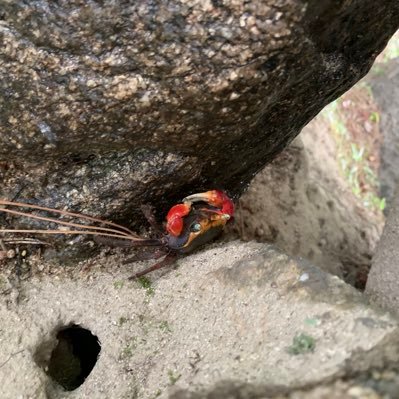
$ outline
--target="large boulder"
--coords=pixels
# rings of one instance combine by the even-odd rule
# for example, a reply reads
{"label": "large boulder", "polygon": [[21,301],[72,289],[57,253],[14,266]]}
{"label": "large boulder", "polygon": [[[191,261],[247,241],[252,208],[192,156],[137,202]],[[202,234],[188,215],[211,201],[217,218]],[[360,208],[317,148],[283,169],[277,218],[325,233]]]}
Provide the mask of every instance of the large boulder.
{"label": "large boulder", "polygon": [[[132,272],[144,266],[139,264],[121,267],[121,257],[98,257],[75,268],[69,277],[56,273],[24,281],[19,287],[8,285],[13,280],[2,276],[2,294],[0,298],[0,318],[7,321],[7,328],[0,329],[0,395],[2,399],[21,397],[47,398],[196,398],[263,398],[329,382],[340,377],[352,376],[375,367],[388,367],[397,363],[399,348],[399,329],[397,321],[388,314],[371,308],[362,294],[336,277],[326,273],[308,263],[291,258],[269,245],[237,242],[216,245],[179,261],[177,269],[160,271],[141,283],[125,280]],[[58,332],[71,324],[88,330],[100,341],[101,353],[92,371],[81,387],[70,386],[83,367],[85,359],[69,346],[86,348],[84,336],[65,339]],[[76,390],[63,391],[53,379]]]}
{"label": "large boulder", "polygon": [[399,119],[397,111],[399,108],[399,58],[394,58],[386,64],[380,64],[371,77],[367,80],[372,89],[373,96],[381,110],[381,130],[383,137],[381,145],[381,154],[380,152],[381,164],[379,177],[381,184],[381,196],[386,198],[388,208],[394,200],[395,191],[399,183],[399,160],[398,156],[399,150]]}
{"label": "large boulder", "polygon": [[387,217],[387,221],[382,235],[377,247],[375,255],[372,262],[372,266],[367,280],[366,291],[370,296],[372,300],[381,306],[388,309],[397,315],[399,314],[399,270],[398,266],[399,252],[398,244],[399,236],[399,197],[397,193],[392,200],[392,204]]}
{"label": "large boulder", "polygon": [[56,207],[66,207],[123,220],[128,215],[134,218],[139,204],[150,202],[162,208],[191,191],[211,187],[222,187],[238,195],[257,171],[283,149],[326,104],[344,92],[365,74],[399,24],[399,4],[397,0],[311,1],[276,0],[261,1],[193,0],[183,1],[111,1],[97,2],[32,0],[28,2],[2,0],[0,14],[0,172],[2,180],[0,191],[2,197],[33,200]]}

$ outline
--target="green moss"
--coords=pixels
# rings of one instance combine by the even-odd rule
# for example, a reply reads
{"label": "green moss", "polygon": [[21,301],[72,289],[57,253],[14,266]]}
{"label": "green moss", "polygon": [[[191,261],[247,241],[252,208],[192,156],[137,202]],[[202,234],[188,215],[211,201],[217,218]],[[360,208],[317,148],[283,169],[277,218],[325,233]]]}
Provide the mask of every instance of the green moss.
{"label": "green moss", "polygon": [[120,289],[124,286],[124,282],[122,281],[115,281],[114,284],[114,288],[116,289]]}
{"label": "green moss", "polygon": [[131,357],[133,355],[134,351],[137,347],[137,337],[132,337],[129,342],[123,349],[119,357],[121,361],[122,360],[127,359]]}
{"label": "green moss", "polygon": [[119,358],[122,360],[129,358],[133,355],[133,350],[130,346],[126,346],[122,351]]}
{"label": "green moss", "polygon": [[293,342],[291,346],[287,349],[288,353],[292,354],[293,355],[305,354],[314,351],[316,344],[316,340],[312,337],[306,334],[302,333],[298,335],[297,335],[293,338]]}
{"label": "green moss", "polygon": [[170,333],[172,332],[172,330],[168,322],[169,321],[164,320],[159,323],[159,329],[160,329],[165,332]]}
{"label": "green moss", "polygon": [[168,370],[169,383],[171,386],[174,385],[180,378],[181,376],[182,375],[177,373],[172,371],[173,370]]}
{"label": "green moss", "polygon": [[137,278],[137,281],[141,286],[143,288],[146,290],[146,294],[149,296],[153,296],[155,292],[154,288],[153,288],[151,280],[144,276]]}
{"label": "green moss", "polygon": [[1,276],[0,277],[0,290],[3,291],[7,286],[7,281],[5,277]]}
{"label": "green moss", "polygon": [[158,389],[151,398],[151,399],[155,399],[159,397],[162,393],[162,390],[160,389]]}

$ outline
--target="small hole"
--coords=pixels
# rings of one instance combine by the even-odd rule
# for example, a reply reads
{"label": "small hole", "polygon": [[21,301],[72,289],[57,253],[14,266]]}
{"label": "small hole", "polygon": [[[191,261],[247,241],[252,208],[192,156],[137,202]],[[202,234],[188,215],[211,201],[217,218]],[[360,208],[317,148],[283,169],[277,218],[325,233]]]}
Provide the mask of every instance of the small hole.
{"label": "small hole", "polygon": [[58,342],[52,352],[50,358],[48,365],[48,373],[52,379],[62,386],[66,391],[71,391],[79,387],[85,380],[92,370],[97,361],[101,348],[98,338],[88,330],[77,325],[72,325],[59,331],[56,337]]}

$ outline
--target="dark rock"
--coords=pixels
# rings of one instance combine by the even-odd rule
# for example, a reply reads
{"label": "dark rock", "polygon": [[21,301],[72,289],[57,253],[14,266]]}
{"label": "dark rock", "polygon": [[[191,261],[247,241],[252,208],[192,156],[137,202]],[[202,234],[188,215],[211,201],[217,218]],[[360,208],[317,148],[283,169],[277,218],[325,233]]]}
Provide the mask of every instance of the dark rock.
{"label": "dark rock", "polygon": [[240,194],[256,172],[284,148],[325,105],[345,91],[365,74],[399,24],[399,3],[395,0],[376,2],[372,0],[336,1],[295,1],[291,0],[255,1],[103,1],[2,1],[0,27],[0,155],[1,197],[32,201],[56,207],[64,207],[121,220],[138,216],[131,211],[147,201],[157,205],[161,215],[171,203],[191,192],[214,187],[224,188],[234,195]]}

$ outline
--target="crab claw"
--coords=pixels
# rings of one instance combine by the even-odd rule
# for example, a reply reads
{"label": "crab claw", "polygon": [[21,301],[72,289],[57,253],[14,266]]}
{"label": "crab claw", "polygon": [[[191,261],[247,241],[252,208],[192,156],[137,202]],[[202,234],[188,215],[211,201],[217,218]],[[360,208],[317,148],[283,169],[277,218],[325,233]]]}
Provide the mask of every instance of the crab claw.
{"label": "crab claw", "polygon": [[184,223],[183,222],[183,218],[188,215],[191,209],[191,203],[181,203],[183,204],[178,204],[172,207],[169,211],[166,218],[167,222],[166,225],[166,229],[168,233],[174,236],[179,236],[182,231]]}
{"label": "crab claw", "polygon": [[205,202],[214,207],[220,209],[221,213],[232,217],[234,213],[234,205],[232,201],[223,191],[217,190],[213,190],[205,192],[194,194],[183,199],[184,203],[190,204],[196,202]]}

